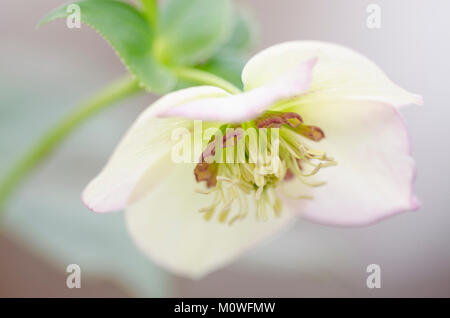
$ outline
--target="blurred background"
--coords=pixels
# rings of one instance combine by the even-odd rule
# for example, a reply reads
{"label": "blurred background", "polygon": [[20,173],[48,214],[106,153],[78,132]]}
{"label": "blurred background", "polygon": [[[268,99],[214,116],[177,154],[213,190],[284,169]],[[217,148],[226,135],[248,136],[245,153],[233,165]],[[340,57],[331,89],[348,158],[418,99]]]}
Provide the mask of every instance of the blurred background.
{"label": "blurred background", "polygon": [[[424,96],[426,106],[405,108],[403,112],[411,132],[418,169],[416,191],[423,204],[421,210],[400,215],[369,227],[348,229],[327,227],[302,221],[292,230],[252,250],[230,266],[197,281],[176,277],[157,267],[135,248],[125,230],[122,213],[96,215],[83,206],[79,198],[82,189],[104,164],[120,137],[136,117],[152,100],[153,96],[144,96],[123,102],[84,125],[29,179],[7,206],[0,228],[0,297],[118,297],[125,296],[170,297],[260,296],[271,297],[349,296],[370,297],[450,297],[450,150],[448,145],[450,106],[450,91],[448,87],[450,44],[448,40],[450,3],[446,0],[425,1],[421,0],[241,0],[236,3],[249,9],[259,22],[260,41],[255,50],[283,41],[310,39],[336,42],[350,47],[364,54],[381,66],[392,80],[408,90]],[[68,29],[63,19],[36,30],[35,25],[44,14],[67,1],[61,0],[3,0],[0,13],[0,176],[49,126],[67,113],[74,104],[124,73],[124,68],[110,47],[91,28]],[[66,288],[66,266],[73,263],[80,265],[82,272],[82,289]],[[381,289],[366,288],[366,267],[373,263],[381,265]],[[381,7],[381,29],[370,29],[366,27],[367,5],[375,3]]]}

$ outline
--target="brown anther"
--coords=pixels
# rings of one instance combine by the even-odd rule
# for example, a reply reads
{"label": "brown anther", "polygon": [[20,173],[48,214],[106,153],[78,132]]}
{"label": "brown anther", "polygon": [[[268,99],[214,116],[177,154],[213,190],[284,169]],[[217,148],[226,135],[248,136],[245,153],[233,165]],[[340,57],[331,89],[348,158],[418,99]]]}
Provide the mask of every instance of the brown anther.
{"label": "brown anther", "polygon": [[[224,148],[230,147],[234,147],[238,141],[242,138],[243,132],[242,128],[238,128],[232,130],[222,137],[221,147]],[[200,163],[205,162],[209,162],[207,163],[213,162],[216,151],[216,145],[215,136],[213,136],[204,151],[203,151],[199,160]]]}
{"label": "brown anther", "polygon": [[256,124],[257,128],[279,128],[284,124],[284,120],[280,117],[274,117],[270,116],[272,117],[260,118],[256,120]]}
{"label": "brown anther", "polygon": [[255,121],[257,128],[279,128],[283,125],[288,125],[294,128],[298,126],[303,123],[302,117],[296,113],[292,112],[285,113],[279,112],[269,112],[264,114]]}
{"label": "brown anther", "polygon": [[[197,182],[205,181],[208,188],[216,186],[217,182],[217,177],[218,167],[217,163],[214,163],[214,159],[216,151],[216,145],[215,136],[213,136],[208,144],[206,148],[202,153],[199,162],[196,166],[194,170],[195,177]],[[243,136],[243,132],[241,128],[238,128],[228,132],[223,138],[220,146],[223,148],[229,147],[233,147]]]}
{"label": "brown anther", "polygon": [[217,164],[213,163],[214,164],[205,163],[207,162],[203,162],[197,164],[194,170],[195,177],[197,182],[205,181],[208,188],[210,188],[216,186],[217,182],[217,173],[218,169]]}
{"label": "brown anther", "polygon": [[316,126],[302,125],[298,126],[300,127],[296,127],[295,131],[305,137],[309,139],[317,142],[325,138],[325,135],[322,129]]}
{"label": "brown anther", "polygon": [[303,121],[302,117],[298,114],[293,112],[288,112],[290,113],[285,113],[283,114],[283,118],[285,121],[285,123],[294,128],[297,127],[303,123]]}

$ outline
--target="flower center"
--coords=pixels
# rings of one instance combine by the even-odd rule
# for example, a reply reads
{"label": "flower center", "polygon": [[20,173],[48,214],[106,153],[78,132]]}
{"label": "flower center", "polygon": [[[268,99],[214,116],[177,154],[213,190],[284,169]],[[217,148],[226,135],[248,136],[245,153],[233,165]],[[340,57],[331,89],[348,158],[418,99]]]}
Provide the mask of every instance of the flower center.
{"label": "flower center", "polygon": [[[258,118],[252,121],[233,126],[227,125],[222,126],[206,147],[194,171],[197,182],[205,181],[207,189],[202,190],[198,189],[197,192],[212,195],[212,205],[200,209],[205,219],[210,220],[217,212],[219,222],[232,224],[236,221],[246,217],[250,204],[256,206],[256,216],[258,220],[267,220],[270,214],[277,216],[281,216],[282,204],[278,192],[281,185],[295,178],[307,186],[319,186],[325,183],[313,183],[307,179],[318,173],[320,169],[337,164],[335,160],[323,152],[311,148],[306,143],[307,139],[316,142],[326,137],[323,130],[316,126],[305,125],[300,115],[296,113],[276,112],[267,112]],[[295,199],[311,199],[311,196],[299,196]]]}

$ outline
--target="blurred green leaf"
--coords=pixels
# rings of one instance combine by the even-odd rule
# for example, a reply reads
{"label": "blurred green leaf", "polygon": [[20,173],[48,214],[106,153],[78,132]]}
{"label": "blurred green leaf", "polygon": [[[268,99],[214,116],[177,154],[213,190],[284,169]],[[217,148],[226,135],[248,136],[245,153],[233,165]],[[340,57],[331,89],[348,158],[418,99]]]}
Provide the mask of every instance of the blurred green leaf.
{"label": "blurred green leaf", "polygon": [[228,41],[225,43],[224,48],[228,48],[248,53],[255,45],[257,41],[257,34],[258,36],[256,21],[250,13],[245,10],[240,9],[239,14],[235,15],[234,21],[234,25],[232,34]]}
{"label": "blurred green leaf", "polygon": [[212,58],[206,63],[197,67],[200,69],[214,74],[225,79],[233,84],[237,87],[241,89],[243,88],[241,77],[242,70],[246,63],[248,59],[247,55],[243,53],[237,51],[229,50],[224,50]]}
{"label": "blurred green leaf", "polygon": [[[111,0],[87,0],[83,1],[75,2],[81,8],[81,21],[90,26],[100,33],[112,46],[128,69],[135,75],[145,88],[156,93],[164,93],[170,91],[176,85],[176,79],[174,75],[158,61],[152,56],[152,51],[155,35],[145,16],[131,5],[119,1]],[[66,9],[70,5],[64,5],[47,15],[38,25],[42,25],[56,19],[65,18],[73,13]]]}
{"label": "blurred green leaf", "polygon": [[234,17],[234,24],[232,33],[229,39],[221,48],[217,54],[204,63],[198,65],[197,68],[214,74],[227,80],[239,88],[243,88],[241,77],[241,74],[244,67],[249,58],[249,54],[257,41],[257,30],[255,21],[247,11],[241,9]]}
{"label": "blurred green leaf", "polygon": [[231,0],[168,0],[163,3],[160,11],[158,35],[156,50],[157,56],[166,63],[182,65],[194,65],[207,60],[217,52],[230,37],[233,25],[233,8]]}
{"label": "blurred green leaf", "polygon": [[158,10],[158,4],[157,0],[141,0],[142,6],[143,4],[143,9],[144,13],[147,17],[149,21],[149,23],[153,26],[155,26],[157,18]]}

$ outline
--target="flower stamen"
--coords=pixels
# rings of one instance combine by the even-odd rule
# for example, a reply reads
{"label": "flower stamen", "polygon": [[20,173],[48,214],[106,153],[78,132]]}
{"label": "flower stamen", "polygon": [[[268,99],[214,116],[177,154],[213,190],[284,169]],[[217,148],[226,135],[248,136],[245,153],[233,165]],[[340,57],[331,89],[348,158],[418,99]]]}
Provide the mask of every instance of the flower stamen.
{"label": "flower stamen", "polygon": [[[317,142],[326,137],[323,130],[316,126],[304,125],[302,117],[296,113],[268,112],[252,122],[243,123],[238,132],[228,132],[223,138],[221,143],[216,143],[214,136],[209,142],[194,171],[197,182],[205,181],[207,189],[196,192],[207,194],[214,193],[213,202],[210,206],[200,209],[206,220],[210,220],[215,212],[218,211],[218,222],[232,225],[238,220],[246,217],[250,200],[255,203],[257,220],[266,221],[269,217],[268,210],[272,211],[275,217],[279,217],[282,212],[282,203],[277,192],[280,187],[283,191],[283,186],[292,179],[296,179],[307,186],[316,187],[324,185],[326,181],[310,181],[311,177],[316,175],[321,169],[336,165],[336,161],[324,152],[311,148],[305,141]],[[240,162],[212,162],[212,157],[216,155],[217,146],[224,148],[231,147],[237,151],[239,141],[244,143],[244,154],[240,154],[248,161]],[[250,147],[246,142],[245,135],[241,127],[257,127],[258,147]],[[274,133],[266,128],[276,128],[278,141],[268,137]],[[289,196],[296,199],[314,199],[308,195]],[[273,146],[279,146],[276,153]]]}

